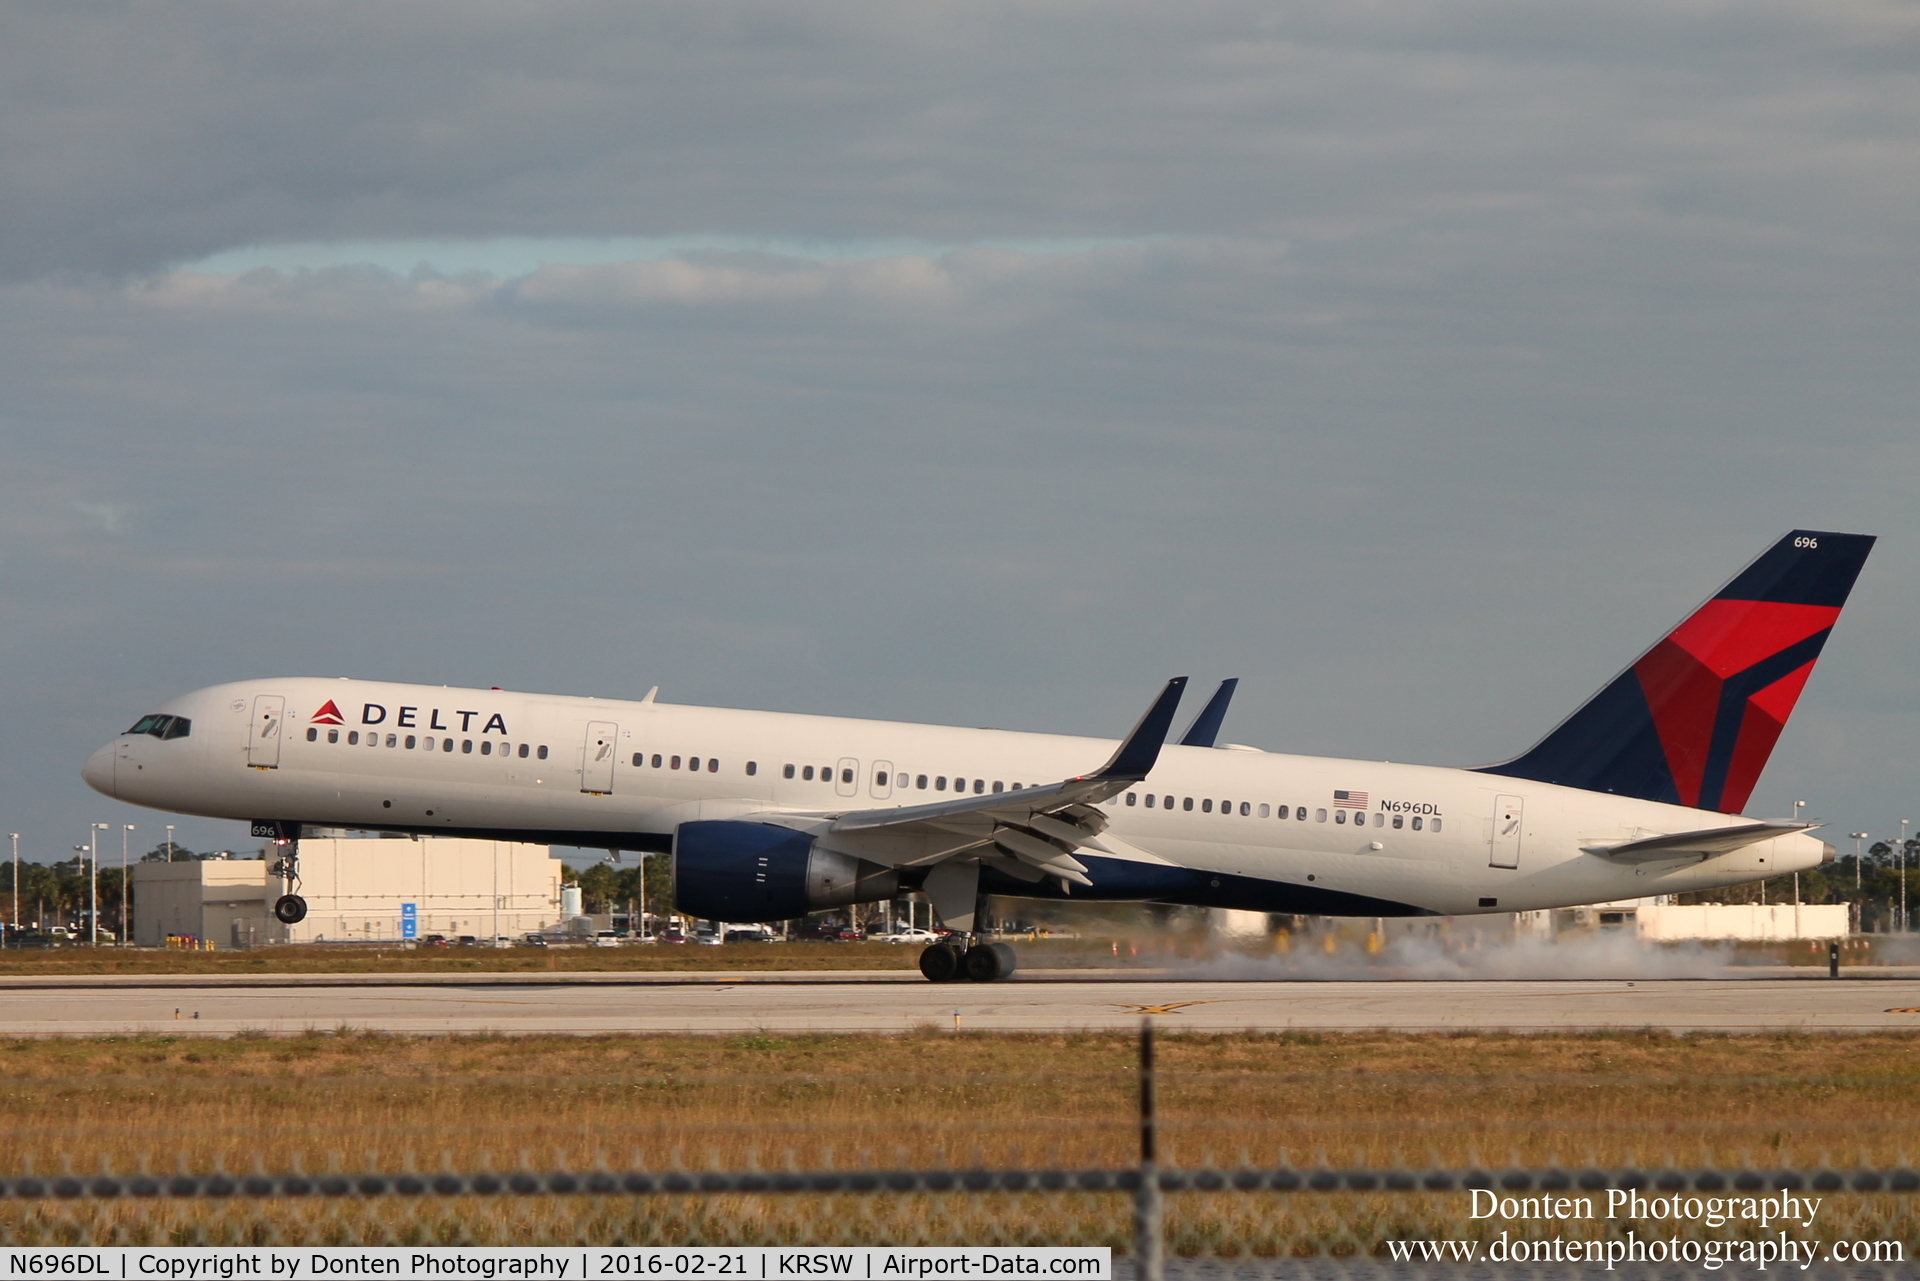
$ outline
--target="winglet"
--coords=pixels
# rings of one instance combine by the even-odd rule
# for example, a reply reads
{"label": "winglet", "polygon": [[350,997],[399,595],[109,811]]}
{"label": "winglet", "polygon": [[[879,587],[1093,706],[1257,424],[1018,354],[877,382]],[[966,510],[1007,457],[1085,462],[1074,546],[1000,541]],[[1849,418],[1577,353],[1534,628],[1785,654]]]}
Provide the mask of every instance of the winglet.
{"label": "winglet", "polygon": [[1223,681],[1211,699],[1195,719],[1180,741],[1180,745],[1207,748],[1214,747],[1226,713],[1238,682],[1238,678],[1230,678]]}
{"label": "winglet", "polygon": [[1136,725],[1111,759],[1099,770],[1085,777],[1089,779],[1112,780],[1137,780],[1145,778],[1153,767],[1170,728],[1188,678],[1178,677],[1170,680],[1154,703]]}

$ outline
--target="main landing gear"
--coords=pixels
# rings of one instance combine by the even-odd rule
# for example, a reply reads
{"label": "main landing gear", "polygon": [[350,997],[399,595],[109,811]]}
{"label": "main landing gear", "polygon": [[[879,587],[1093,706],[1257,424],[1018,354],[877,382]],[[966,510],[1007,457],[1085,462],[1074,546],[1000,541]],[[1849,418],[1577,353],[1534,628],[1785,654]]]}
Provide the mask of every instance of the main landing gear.
{"label": "main landing gear", "polygon": [[955,982],[965,980],[985,983],[1009,978],[1017,968],[1015,953],[1008,944],[975,942],[965,947],[942,941],[929,946],[919,956],[919,969],[928,980],[937,983]]}

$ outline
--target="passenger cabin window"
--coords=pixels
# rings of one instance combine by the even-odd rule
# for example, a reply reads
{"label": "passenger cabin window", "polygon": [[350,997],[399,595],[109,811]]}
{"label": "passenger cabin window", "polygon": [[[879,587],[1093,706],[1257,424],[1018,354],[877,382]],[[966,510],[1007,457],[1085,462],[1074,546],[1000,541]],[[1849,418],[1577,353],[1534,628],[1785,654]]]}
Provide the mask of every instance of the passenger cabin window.
{"label": "passenger cabin window", "polygon": [[450,753],[454,751],[454,745],[455,741],[450,737],[443,740],[443,751]]}
{"label": "passenger cabin window", "polygon": [[840,781],[844,784],[851,784],[854,780],[854,772],[852,768],[844,768],[841,772],[842,776]]}
{"label": "passenger cabin window", "polygon": [[1344,824],[1347,820],[1347,811],[1343,810],[1336,810],[1334,814],[1334,820],[1336,824]]}
{"label": "passenger cabin window", "polygon": [[1422,826],[1422,817],[1416,816],[1411,819],[1411,829],[1415,831],[1421,830]]}
{"label": "passenger cabin window", "polygon": [[[1265,818],[1269,816],[1270,810],[1268,803],[1261,803],[1258,808],[1258,817]],[[1284,817],[1284,809],[1281,816]]]}
{"label": "passenger cabin window", "polygon": [[1194,808],[1194,798],[1187,797],[1183,799],[1182,809],[1185,811],[1192,811]]}
{"label": "passenger cabin window", "polygon": [[358,731],[350,731],[348,735],[348,745],[358,745],[359,741],[359,735]]}
{"label": "passenger cabin window", "polygon": [[717,773],[719,769],[719,763],[717,758],[708,758],[707,765],[707,771],[710,773]]}
{"label": "passenger cabin window", "polygon": [[1203,813],[1210,813],[1213,811],[1213,801],[1209,797],[1202,800],[1201,807]]}
{"label": "passenger cabin window", "polygon": [[757,773],[757,762],[751,760],[746,763],[745,772],[747,776],[755,776]]}
{"label": "passenger cabin window", "polygon": [[1432,819],[1430,830],[1434,832],[1438,832],[1442,830],[1442,819],[1437,816]]}
{"label": "passenger cabin window", "polygon": [[810,765],[803,768],[802,775],[803,781],[812,781],[814,778],[815,769]]}
{"label": "passenger cabin window", "polygon": [[[1250,807],[1248,802],[1241,802],[1239,811],[1242,816],[1250,816]],[[1261,809],[1261,816],[1265,817],[1266,806],[1262,804]]]}
{"label": "passenger cabin window", "polygon": [[1393,817],[1391,826],[1397,830],[1403,828],[1403,816],[1396,813]]}
{"label": "passenger cabin window", "polygon": [[682,763],[681,756],[675,755],[670,758],[670,768],[673,770],[680,770]]}
{"label": "passenger cabin window", "polygon": [[1137,805],[1138,794],[1130,792],[1126,796],[1125,804],[1130,807]]}
{"label": "passenger cabin window", "polygon": [[947,776],[937,776],[935,782],[935,791],[945,791],[947,788]]}
{"label": "passenger cabin window", "polygon": [[641,767],[644,762],[644,753],[634,753],[632,756],[632,764],[636,767]]}
{"label": "passenger cabin window", "polygon": [[1156,800],[1155,794],[1149,793],[1145,795],[1145,808],[1154,808]]}
{"label": "passenger cabin window", "polygon": [[1295,816],[1297,821],[1306,821],[1308,815],[1306,807],[1298,807],[1296,811]]}
{"label": "passenger cabin window", "polygon": [[929,784],[929,778],[925,775],[917,775],[915,784],[916,790],[926,790]]}
{"label": "passenger cabin window", "polygon": [[[661,768],[663,764],[663,756],[660,754],[654,754],[651,759],[651,768]],[[520,755],[526,756],[526,749],[523,745]]]}
{"label": "passenger cabin window", "polygon": [[982,794],[985,790],[985,780],[976,778],[973,782],[973,791],[977,794]]}
{"label": "passenger cabin window", "polygon": [[1004,786],[1002,781],[994,781],[991,789],[993,793],[1000,793],[1004,791]]}
{"label": "passenger cabin window", "polygon": [[794,765],[790,763],[785,765],[784,764],[782,776],[786,779],[792,779],[795,777],[796,769]]}
{"label": "passenger cabin window", "polygon": [[492,742],[489,740],[482,740],[480,749],[482,755],[492,755]]}
{"label": "passenger cabin window", "polygon": [[339,742],[339,731],[336,729],[328,729],[327,740],[330,744]]}
{"label": "passenger cabin window", "polygon": [[[548,758],[549,752],[548,746],[542,745],[538,747],[536,755],[538,759],[544,760]],[[524,754],[525,749],[523,744],[522,754]]]}
{"label": "passenger cabin window", "polygon": [[688,769],[692,772],[698,772],[701,768],[701,759],[698,756],[689,758]]}
{"label": "passenger cabin window", "polygon": [[385,746],[389,748],[395,748],[397,741],[397,735],[390,733],[386,735]]}
{"label": "passenger cabin window", "polygon": [[876,771],[873,785],[877,788],[885,788],[888,784],[890,771],[883,771]]}
{"label": "passenger cabin window", "polygon": [[[523,759],[528,757],[530,748],[530,744],[522,743],[517,750],[517,756]],[[655,764],[657,765],[658,761],[656,757]]]}
{"label": "passenger cabin window", "polygon": [[901,789],[906,789],[909,785],[909,775],[905,773],[899,773],[896,778],[895,786]]}
{"label": "passenger cabin window", "polygon": [[405,749],[412,750],[416,748],[416,736],[412,735],[405,736]]}
{"label": "passenger cabin window", "polygon": [[463,754],[471,754],[473,750],[473,740],[462,740],[461,750]]}
{"label": "passenger cabin window", "polygon": [[1327,809],[1320,808],[1315,810],[1315,821],[1324,823],[1327,819]]}
{"label": "passenger cabin window", "polygon": [[315,742],[318,738],[318,730],[314,727],[309,727],[306,731],[306,740],[310,742]]}

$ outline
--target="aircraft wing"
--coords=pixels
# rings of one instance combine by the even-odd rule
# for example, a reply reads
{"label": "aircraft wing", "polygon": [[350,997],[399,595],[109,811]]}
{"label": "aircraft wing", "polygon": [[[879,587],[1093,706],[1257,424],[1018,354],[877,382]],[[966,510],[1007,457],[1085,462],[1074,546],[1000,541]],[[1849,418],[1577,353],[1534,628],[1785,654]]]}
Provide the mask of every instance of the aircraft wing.
{"label": "aircraft wing", "polygon": [[1230,678],[1223,681],[1213,696],[1192,723],[1180,741],[1181,745],[1214,748],[1230,702],[1238,683],[1238,678]]}
{"label": "aircraft wing", "polygon": [[1677,859],[1693,856],[1704,858],[1726,853],[1775,837],[1822,826],[1818,823],[1783,820],[1770,820],[1759,822],[1652,837],[1614,845],[1583,846],[1588,852],[1596,853],[1620,862],[1639,863]]}
{"label": "aircraft wing", "polygon": [[[903,867],[929,866],[967,855],[1031,884],[1051,875],[1063,882],[1090,886],[1085,867],[1071,853],[1085,845],[1107,851],[1098,841],[1107,819],[1095,806],[1143,780],[1154,766],[1176,712],[1187,678],[1171,679],[1110,759],[1096,770],[1044,785],[919,805],[819,814],[827,822],[818,839],[825,845],[887,865]],[[792,823],[802,815],[768,815],[767,820]]]}

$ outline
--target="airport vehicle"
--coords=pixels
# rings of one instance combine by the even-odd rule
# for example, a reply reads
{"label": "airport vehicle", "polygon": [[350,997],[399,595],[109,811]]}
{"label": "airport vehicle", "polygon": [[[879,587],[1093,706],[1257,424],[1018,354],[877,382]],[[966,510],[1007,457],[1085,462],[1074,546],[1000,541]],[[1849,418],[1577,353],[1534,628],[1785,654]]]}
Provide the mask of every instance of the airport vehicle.
{"label": "airport vehicle", "polygon": [[88,758],[82,775],[97,790],[130,802],[186,813],[248,819],[279,847],[280,919],[299,920],[298,839],[307,824],[673,853],[676,909],[692,918],[777,922],[921,889],[954,937],[922,952],[928,978],[989,980],[1005,972],[1000,951],[970,939],[980,895],[1161,902],[1273,912],[1371,916],[1510,912],[1726,886],[1816,866],[1833,855],[1799,820],[1738,818],[1874,543],[1872,536],[1795,530],[1776,543],[1526,753],[1496,765],[1460,768],[1308,757],[1213,746],[1233,687],[1225,683],[1179,744],[1165,745],[1186,680],[1170,680],[1123,741],[662,704],[653,690],[637,702],[302,677],[233,682],[174,698]]}

